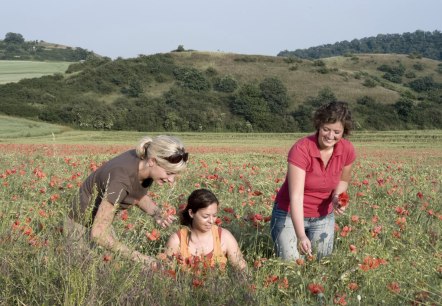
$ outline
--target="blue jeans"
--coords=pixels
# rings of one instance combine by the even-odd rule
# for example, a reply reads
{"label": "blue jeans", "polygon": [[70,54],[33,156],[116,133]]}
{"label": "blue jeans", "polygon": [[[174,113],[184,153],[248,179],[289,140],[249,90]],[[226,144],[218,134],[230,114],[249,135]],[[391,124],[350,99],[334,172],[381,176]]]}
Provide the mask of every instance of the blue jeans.
{"label": "blue jeans", "polygon": [[[300,257],[297,246],[297,239],[292,220],[289,213],[283,210],[277,209],[277,203],[275,203],[273,208],[271,222],[270,226],[271,230],[271,236],[275,245],[276,256],[286,260],[292,260]],[[334,235],[334,226],[335,222],[334,213],[332,212],[326,216],[311,218],[304,218],[304,224],[305,232],[312,244],[313,254],[316,254],[318,260],[331,254],[333,249]]]}

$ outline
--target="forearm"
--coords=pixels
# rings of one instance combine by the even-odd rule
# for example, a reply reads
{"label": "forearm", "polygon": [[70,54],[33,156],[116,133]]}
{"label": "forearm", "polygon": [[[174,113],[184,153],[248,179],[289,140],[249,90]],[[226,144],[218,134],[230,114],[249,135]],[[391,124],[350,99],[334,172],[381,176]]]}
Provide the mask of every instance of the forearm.
{"label": "forearm", "polygon": [[[123,243],[113,237],[109,234],[107,235],[103,235],[93,238],[94,242],[103,247],[111,251],[124,257],[125,258],[133,260],[142,262],[146,262],[149,257],[129,247]],[[152,263],[154,260],[152,257]]]}
{"label": "forearm", "polygon": [[341,180],[338,184],[334,191],[333,192],[333,196],[337,196],[343,192],[347,191],[348,187],[348,182],[344,181]]}
{"label": "forearm", "polygon": [[291,218],[297,238],[299,239],[306,236],[305,232],[304,221],[304,214],[302,201],[300,204],[299,201],[301,200],[297,199],[299,200],[294,200],[294,203],[290,205],[290,212]]}
{"label": "forearm", "polygon": [[149,196],[145,195],[140,200],[136,205],[143,211],[152,216],[158,215],[160,212],[160,211],[157,205]]}

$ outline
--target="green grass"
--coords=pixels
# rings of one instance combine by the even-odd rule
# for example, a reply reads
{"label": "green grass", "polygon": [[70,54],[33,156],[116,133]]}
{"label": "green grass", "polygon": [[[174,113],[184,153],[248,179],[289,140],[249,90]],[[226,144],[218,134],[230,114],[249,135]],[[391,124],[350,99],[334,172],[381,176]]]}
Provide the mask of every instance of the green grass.
{"label": "green grass", "polygon": [[[299,134],[181,134],[194,147],[187,171],[178,178],[174,188],[154,186],[150,190],[160,207],[179,206],[190,192],[198,186],[212,189],[220,200],[219,216],[223,221],[223,226],[231,231],[237,239],[248,263],[250,272],[246,279],[230,270],[226,274],[211,273],[195,275],[178,272],[175,279],[162,274],[143,271],[141,267],[99,248],[81,252],[65,240],[59,229],[77,187],[89,173],[91,165],[103,163],[123,149],[111,143],[133,145],[139,136],[146,133],[112,132],[108,133],[69,131],[52,137],[19,138],[9,144],[1,143],[0,164],[0,252],[0,305],[280,305],[331,305],[344,301],[350,305],[439,305],[442,301],[442,251],[441,239],[442,231],[440,199],[442,176],[440,165],[442,151],[424,137],[422,132],[389,132],[376,134],[371,140],[356,143],[358,158],[354,166],[352,182],[349,188],[350,204],[346,214],[338,217],[334,254],[321,261],[306,261],[301,265],[294,262],[282,262],[274,256],[269,233],[269,223],[262,222],[256,226],[246,218],[252,214],[270,215],[273,195],[285,176],[287,150],[271,151],[275,145],[289,145]],[[115,220],[115,231],[122,241],[146,254],[155,255],[162,251],[168,236],[177,230],[177,224],[162,230],[160,240],[149,241],[145,234],[156,226],[154,222],[134,209],[127,220]],[[320,284],[325,291],[318,295],[312,294],[307,287],[312,284]],[[374,259],[382,259],[382,264],[363,270],[364,262]],[[64,138],[70,144],[58,146],[58,139],[75,134],[77,138]],[[234,208],[234,214],[223,211],[224,207]],[[203,285],[196,288],[194,280],[202,281]],[[349,245],[355,245],[357,252],[350,252]],[[402,146],[389,144],[393,138]],[[104,260],[104,255],[111,255],[110,260]],[[26,144],[17,144],[19,140],[26,140]]]}
{"label": "green grass", "polygon": [[17,82],[22,79],[27,78],[37,78],[45,75],[49,75],[57,73],[64,73],[68,67],[72,63],[66,62],[52,62],[30,61],[16,61],[2,60],[0,63],[0,84],[3,84],[13,82]]}
{"label": "green grass", "polygon": [[0,142],[4,141],[8,139],[14,141],[18,139],[25,139],[29,137],[36,137],[41,136],[47,139],[50,137],[54,137],[53,135],[61,133],[65,131],[69,130],[69,128],[62,126],[50,124],[43,122],[34,121],[21,118],[17,118],[8,116],[0,115]]}

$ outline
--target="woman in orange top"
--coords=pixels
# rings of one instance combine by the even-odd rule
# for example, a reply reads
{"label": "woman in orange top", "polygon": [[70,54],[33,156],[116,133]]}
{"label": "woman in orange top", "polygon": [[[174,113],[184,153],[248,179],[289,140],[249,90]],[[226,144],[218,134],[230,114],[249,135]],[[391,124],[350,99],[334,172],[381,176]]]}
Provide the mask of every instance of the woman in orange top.
{"label": "woman in orange top", "polygon": [[170,257],[174,256],[182,262],[184,266],[190,267],[201,262],[212,267],[218,265],[224,267],[227,261],[235,267],[243,271],[247,266],[237,242],[233,235],[227,230],[216,225],[215,224],[219,201],[213,193],[206,189],[197,189],[191,193],[188,199],[187,204],[181,214],[181,224],[184,225],[178,232],[171,235],[166,245],[166,255]]}

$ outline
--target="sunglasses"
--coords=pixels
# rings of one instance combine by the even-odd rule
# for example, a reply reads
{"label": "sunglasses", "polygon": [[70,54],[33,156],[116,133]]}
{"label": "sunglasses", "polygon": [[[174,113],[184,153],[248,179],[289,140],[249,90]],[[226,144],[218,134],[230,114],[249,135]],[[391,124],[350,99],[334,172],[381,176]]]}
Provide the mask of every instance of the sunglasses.
{"label": "sunglasses", "polygon": [[188,161],[189,153],[185,152],[181,150],[179,150],[179,152],[172,155],[168,157],[164,157],[162,158],[173,164],[176,164],[182,161],[186,162]]}

